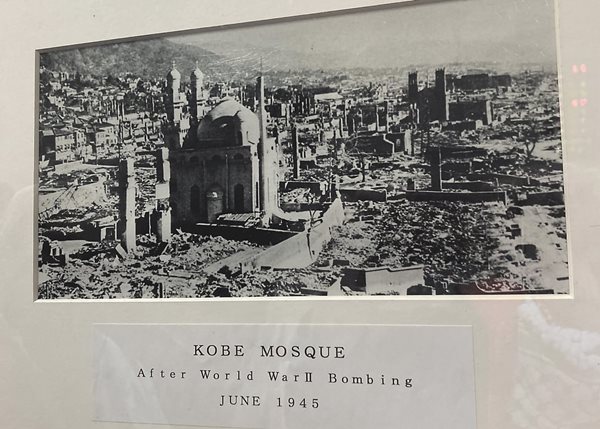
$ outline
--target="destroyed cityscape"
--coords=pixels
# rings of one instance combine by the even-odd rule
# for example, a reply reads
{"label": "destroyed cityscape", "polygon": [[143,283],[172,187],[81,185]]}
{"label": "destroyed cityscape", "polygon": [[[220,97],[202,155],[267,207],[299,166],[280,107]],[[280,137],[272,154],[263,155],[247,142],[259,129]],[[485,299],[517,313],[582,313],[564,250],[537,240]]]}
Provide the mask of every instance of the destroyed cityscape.
{"label": "destroyed cityscape", "polygon": [[[497,60],[467,56],[468,43],[449,39],[461,61],[442,57],[424,41],[413,51],[407,48],[396,64],[360,58],[365,48],[339,49],[348,62],[322,59],[301,52],[240,47],[218,50],[214,42],[202,44],[202,32],[195,38],[160,38],[42,52],[39,59],[38,218],[38,272],[36,290],[37,299],[59,299],[350,296],[569,294],[559,92],[553,27],[539,19],[540,33],[546,34],[552,55],[545,61],[524,61],[511,46],[493,53]],[[307,38],[334,34],[343,42],[346,33],[363,31],[353,26],[329,25],[327,20],[373,22],[370,35],[381,46],[391,42],[384,24],[375,21],[385,14],[386,25],[408,13],[414,19],[441,5],[414,6],[308,20],[323,33],[301,30],[306,20],[280,24],[299,28]],[[454,25],[470,26],[458,4],[455,8]],[[495,20],[491,1],[485,0],[480,13]],[[386,55],[396,55],[391,43]],[[541,0],[538,7],[553,8]]]}

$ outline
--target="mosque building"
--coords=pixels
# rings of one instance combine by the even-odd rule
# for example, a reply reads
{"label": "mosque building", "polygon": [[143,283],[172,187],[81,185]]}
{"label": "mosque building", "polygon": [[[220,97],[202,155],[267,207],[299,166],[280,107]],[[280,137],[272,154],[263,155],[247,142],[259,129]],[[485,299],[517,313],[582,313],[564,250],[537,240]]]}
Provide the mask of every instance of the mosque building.
{"label": "mosque building", "polygon": [[246,218],[257,218],[266,226],[277,209],[278,165],[276,139],[267,135],[263,76],[257,78],[257,114],[231,97],[224,97],[209,111],[203,92],[203,75],[197,66],[190,76],[190,91],[187,98],[188,106],[184,108],[185,93],[180,92],[181,75],[174,66],[167,76],[165,103],[167,116],[163,129],[165,144],[169,150],[168,156],[171,170],[169,188],[169,202],[173,226],[191,225],[201,222],[214,223],[221,214],[244,214]]}

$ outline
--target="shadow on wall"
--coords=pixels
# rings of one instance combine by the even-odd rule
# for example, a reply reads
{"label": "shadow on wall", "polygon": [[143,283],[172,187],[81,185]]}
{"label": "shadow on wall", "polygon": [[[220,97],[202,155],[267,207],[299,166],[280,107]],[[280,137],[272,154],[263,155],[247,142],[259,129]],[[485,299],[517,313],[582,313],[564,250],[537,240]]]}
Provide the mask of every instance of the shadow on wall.
{"label": "shadow on wall", "polygon": [[273,268],[304,268],[315,262],[324,246],[331,240],[330,227],[343,224],[345,218],[343,206],[341,201],[338,197],[330,206],[321,219],[321,223],[291,237],[240,263],[240,267],[242,271],[257,269],[261,267],[266,266]]}

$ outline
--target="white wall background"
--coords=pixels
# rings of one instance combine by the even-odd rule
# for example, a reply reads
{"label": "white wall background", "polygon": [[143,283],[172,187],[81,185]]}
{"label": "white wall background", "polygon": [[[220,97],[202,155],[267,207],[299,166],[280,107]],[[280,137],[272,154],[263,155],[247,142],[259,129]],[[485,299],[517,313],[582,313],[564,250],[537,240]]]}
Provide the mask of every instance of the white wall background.
{"label": "white wall background", "polygon": [[[34,49],[248,21],[386,3],[381,0],[231,0],[227,1],[185,0],[163,2],[136,0],[64,0],[28,1],[5,0],[0,3],[0,161],[0,399],[0,427],[9,429],[124,428],[150,428],[154,426],[92,422],[92,384],[91,327],[94,322],[271,323],[464,324],[474,325],[478,422],[479,429],[541,428],[584,429],[600,427],[600,265],[598,247],[600,232],[599,150],[600,120],[600,58],[597,54],[600,31],[596,21],[600,7],[595,0],[560,0],[560,45],[568,217],[574,299],[510,299],[479,301],[470,299],[321,301],[317,300],[270,301],[136,302],[33,302],[32,282],[37,259],[33,238],[35,89]],[[571,74],[571,64],[587,64],[589,72],[584,76]],[[590,102],[585,109],[571,107],[571,99],[586,97]]]}

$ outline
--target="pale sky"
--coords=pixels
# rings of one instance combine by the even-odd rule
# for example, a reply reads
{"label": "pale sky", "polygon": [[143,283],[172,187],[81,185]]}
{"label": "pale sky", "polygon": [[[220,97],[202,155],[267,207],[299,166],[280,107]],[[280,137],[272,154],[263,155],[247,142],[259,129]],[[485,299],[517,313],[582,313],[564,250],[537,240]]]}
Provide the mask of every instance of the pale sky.
{"label": "pale sky", "polygon": [[275,49],[281,52],[298,52],[304,61],[327,62],[327,58],[337,65],[356,66],[404,66],[412,64],[437,64],[457,62],[492,61],[519,63],[528,62],[556,64],[556,42],[554,0],[446,0],[421,4],[417,1],[365,12],[350,13],[237,28],[176,37],[171,40],[203,46],[218,53],[231,53],[232,49],[266,50]]}

